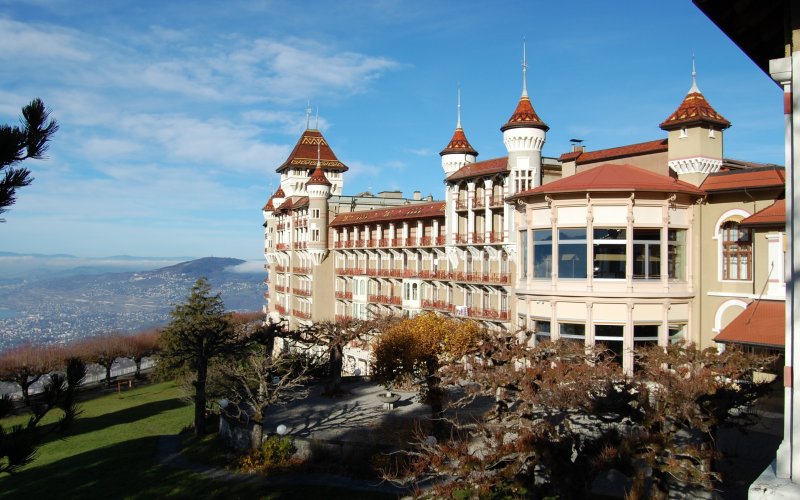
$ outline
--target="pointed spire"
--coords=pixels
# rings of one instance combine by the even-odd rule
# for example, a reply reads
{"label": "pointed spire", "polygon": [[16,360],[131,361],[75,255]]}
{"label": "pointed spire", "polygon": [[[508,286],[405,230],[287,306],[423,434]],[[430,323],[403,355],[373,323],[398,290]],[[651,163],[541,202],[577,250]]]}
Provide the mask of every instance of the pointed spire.
{"label": "pointed spire", "polygon": [[526,50],[526,41],[523,37],[523,59],[522,63],[523,73],[523,86],[522,97],[528,97],[527,88],[527,73]]}
{"label": "pointed spire", "polygon": [[447,146],[440,153],[440,155],[455,153],[467,154],[477,156],[478,154],[476,150],[470,145],[462,128],[461,119],[461,99],[460,84],[457,89],[457,123],[455,132]]}
{"label": "pointed spire", "polygon": [[306,131],[310,128],[310,117],[312,110],[311,106],[310,105],[310,98],[307,103],[306,113],[307,115]]}
{"label": "pointed spire", "polygon": [[320,159],[321,155],[320,150],[321,152],[321,141],[317,143],[317,159],[316,166],[318,169],[321,165],[321,161]]}
{"label": "pointed spire", "polygon": [[461,98],[460,85],[459,83],[457,90],[457,123],[456,127],[457,129],[461,129],[462,128],[461,121]]}
{"label": "pointed spire", "polygon": [[700,93],[700,91],[697,85],[696,75],[695,58],[694,54],[692,54],[692,85],[689,91],[689,93]]}

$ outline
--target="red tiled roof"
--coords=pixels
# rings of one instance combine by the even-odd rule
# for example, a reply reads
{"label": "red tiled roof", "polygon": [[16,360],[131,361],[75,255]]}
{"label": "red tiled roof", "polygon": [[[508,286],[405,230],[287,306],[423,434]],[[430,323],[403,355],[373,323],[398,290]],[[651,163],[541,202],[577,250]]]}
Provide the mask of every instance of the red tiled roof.
{"label": "red tiled roof", "polygon": [[508,157],[500,157],[479,162],[468,164],[452,174],[445,180],[449,181],[463,179],[477,176],[494,174],[495,173],[508,171]]}
{"label": "red tiled roof", "polygon": [[284,198],[286,197],[285,192],[281,189],[283,188],[279,186],[274,195],[273,194],[273,198]]}
{"label": "red tiled roof", "polygon": [[319,144],[319,154],[321,166],[325,169],[343,172],[349,170],[343,163],[339,161],[319,130],[307,129],[303,133],[287,159],[287,160],[275,170],[280,173],[290,167],[299,167],[309,169],[313,169],[317,163],[317,150]]}
{"label": "red tiled roof", "polygon": [[769,188],[785,186],[785,169],[773,166],[769,167],[735,170],[715,173],[708,176],[701,185],[702,189],[708,192],[727,191],[760,188]]}
{"label": "red tiled roof", "polygon": [[273,201],[274,196],[273,196],[271,197],[270,197],[265,205],[262,210],[265,211],[272,211],[274,210]]}
{"label": "red tiled roof", "polygon": [[301,197],[294,197],[286,199],[280,206],[275,209],[276,212],[283,211],[288,211],[294,209],[300,208],[307,205],[309,200],[307,196]]}
{"label": "red tiled roof", "polygon": [[583,154],[583,151],[574,151],[572,152],[564,153],[559,156],[558,160],[562,162],[569,161],[571,161],[577,158]]}
{"label": "red tiled roof", "polygon": [[569,161],[575,159],[577,164],[583,164],[641,155],[658,153],[667,151],[668,147],[668,143],[667,139],[660,139],[651,141],[623,146],[593,151],[587,152],[573,152],[562,154],[559,158],[560,161]]}
{"label": "red tiled roof", "polygon": [[519,128],[523,127],[538,128],[546,131],[550,129],[537,115],[528,97],[524,95],[520,100],[514,112],[509,120],[501,128],[501,132],[513,128]]}
{"label": "red tiled roof", "polygon": [[306,185],[321,185],[332,186],[331,182],[327,178],[324,173],[321,167],[318,165],[313,172],[309,179],[306,183]]}
{"label": "red tiled roof", "polygon": [[785,199],[781,199],[776,201],[771,205],[742,220],[739,225],[748,226],[782,226],[786,224],[785,212],[786,210]]}
{"label": "red tiled roof", "polygon": [[684,99],[676,111],[669,116],[665,121],[660,124],[660,128],[664,130],[674,130],[685,126],[703,123],[715,125],[722,130],[730,127],[731,123],[721,115],[717,113],[700,92],[690,92]]}
{"label": "red tiled roof", "polygon": [[445,213],[445,202],[431,202],[433,203],[413,204],[396,207],[347,213],[336,216],[330,224],[330,227],[352,225],[358,225],[378,222],[428,218],[444,217]]}
{"label": "red tiled roof", "polygon": [[658,192],[684,193],[701,196],[704,192],[691,184],[630,165],[605,164],[520,193],[516,197],[557,193],[615,191]]}
{"label": "red tiled roof", "polygon": [[440,152],[440,156],[453,153],[460,153],[478,156],[478,152],[470,145],[462,128],[458,127],[455,131],[453,136],[447,146]]}
{"label": "red tiled roof", "polygon": [[785,343],[785,301],[755,300],[714,338],[715,342],[732,343],[776,347],[783,347]]}

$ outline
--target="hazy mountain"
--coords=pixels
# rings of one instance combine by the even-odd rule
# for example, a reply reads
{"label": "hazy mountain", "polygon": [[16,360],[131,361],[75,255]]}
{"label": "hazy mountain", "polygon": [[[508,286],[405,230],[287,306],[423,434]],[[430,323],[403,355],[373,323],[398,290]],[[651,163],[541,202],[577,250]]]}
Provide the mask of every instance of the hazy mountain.
{"label": "hazy mountain", "polygon": [[251,263],[238,259],[209,257],[138,272],[88,273],[33,279],[10,281],[0,285],[0,350],[28,340],[38,342],[64,342],[103,331],[117,330],[132,331],[168,322],[169,312],[175,304],[184,301],[192,284],[202,275],[208,278],[215,292],[220,292],[228,310],[260,310],[263,303],[265,273],[260,263]]}
{"label": "hazy mountain", "polygon": [[0,251],[0,283],[11,283],[26,280],[36,280],[48,278],[76,276],[114,272],[130,272],[151,270],[193,259],[193,257],[153,257],[117,256],[94,258],[78,257],[67,254],[24,254]]}

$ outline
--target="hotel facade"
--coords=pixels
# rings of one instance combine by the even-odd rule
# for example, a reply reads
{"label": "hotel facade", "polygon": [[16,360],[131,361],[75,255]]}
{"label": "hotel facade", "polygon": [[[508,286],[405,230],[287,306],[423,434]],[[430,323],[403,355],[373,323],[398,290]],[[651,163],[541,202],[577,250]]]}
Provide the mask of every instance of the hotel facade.
{"label": "hotel facade", "polygon": [[[535,111],[527,92],[523,65],[523,92],[509,120],[500,127],[508,156],[480,161],[461,126],[460,103],[455,133],[440,154],[445,184],[444,200],[423,199],[417,192],[409,200],[394,192],[348,196],[342,194],[346,170],[319,130],[307,128],[279,172],[281,184],[263,208],[267,281],[265,313],[288,320],[291,329],[310,322],[351,318],[366,319],[380,314],[412,315],[427,311],[471,319],[495,331],[529,330],[537,341],[563,339],[593,345],[601,342],[616,353],[624,371],[634,373],[637,346],[688,340],[704,348],[735,343],[755,349],[783,349],[786,245],[784,205],[785,176],[783,167],[729,159],[724,157],[723,138],[730,123],[710,105],[692,77],[692,87],[673,113],[659,125],[666,136],[648,142],[595,151],[577,147],[555,159],[541,156],[549,128]],[[347,371],[369,372],[369,352],[353,345],[345,354]]]}

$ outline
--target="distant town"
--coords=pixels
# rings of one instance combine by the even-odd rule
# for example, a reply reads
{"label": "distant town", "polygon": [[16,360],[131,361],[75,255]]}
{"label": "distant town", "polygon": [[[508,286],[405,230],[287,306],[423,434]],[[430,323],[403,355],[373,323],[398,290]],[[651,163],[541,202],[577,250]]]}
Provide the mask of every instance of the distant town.
{"label": "distant town", "polygon": [[102,332],[116,331],[131,332],[168,322],[171,306],[184,300],[193,282],[200,276],[208,276],[229,310],[260,310],[266,285],[262,282],[265,274],[252,272],[233,272],[228,268],[244,262],[236,259],[206,258],[151,271],[106,273],[91,275],[80,274],[52,279],[18,280],[0,285],[0,351],[28,342],[39,343],[63,343]]}

